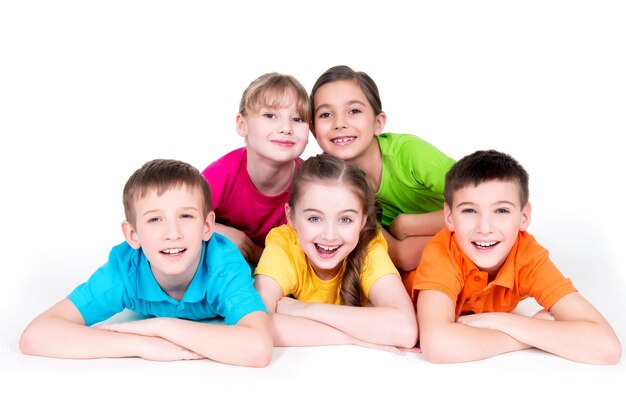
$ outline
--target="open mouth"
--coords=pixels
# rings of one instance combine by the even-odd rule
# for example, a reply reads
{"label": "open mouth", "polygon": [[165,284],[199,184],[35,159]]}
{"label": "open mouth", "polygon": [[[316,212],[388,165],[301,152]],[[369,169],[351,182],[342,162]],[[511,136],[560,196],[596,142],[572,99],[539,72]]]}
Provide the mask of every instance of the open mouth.
{"label": "open mouth", "polygon": [[334,256],[334,255],[338,250],[341,246],[342,245],[330,246],[318,244],[316,242],[315,247],[319,255],[323,258],[330,258]]}
{"label": "open mouth", "polygon": [[493,248],[498,245],[501,241],[472,241],[472,245],[479,250],[488,250]]}
{"label": "open mouth", "polygon": [[352,136],[348,137],[341,137],[335,138],[331,140],[332,143],[338,145],[345,145],[350,143],[356,140],[356,137]]}
{"label": "open mouth", "polygon": [[160,251],[162,254],[169,255],[178,255],[183,253],[187,250],[183,248],[173,248],[171,249],[167,249]]}

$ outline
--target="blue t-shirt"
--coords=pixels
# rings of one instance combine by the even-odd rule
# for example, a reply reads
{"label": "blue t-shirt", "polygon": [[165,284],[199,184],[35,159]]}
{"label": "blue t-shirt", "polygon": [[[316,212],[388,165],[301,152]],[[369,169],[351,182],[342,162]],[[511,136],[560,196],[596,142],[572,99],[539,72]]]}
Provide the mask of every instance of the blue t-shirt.
{"label": "blue t-shirt", "polygon": [[255,311],[267,311],[261,297],[254,288],[249,266],[236,246],[222,235],[214,233],[209,241],[203,242],[202,254],[197,271],[180,301],[172,298],[162,290],[151,271],[150,264],[141,249],[134,249],[125,242],[116,246],[111,250],[108,262],[101,267],[84,283],[76,287],[68,297],[78,309],[88,326],[105,320],[125,309],[146,315],[161,317],[171,317],[195,320],[223,317],[225,324],[232,325],[248,314]]}

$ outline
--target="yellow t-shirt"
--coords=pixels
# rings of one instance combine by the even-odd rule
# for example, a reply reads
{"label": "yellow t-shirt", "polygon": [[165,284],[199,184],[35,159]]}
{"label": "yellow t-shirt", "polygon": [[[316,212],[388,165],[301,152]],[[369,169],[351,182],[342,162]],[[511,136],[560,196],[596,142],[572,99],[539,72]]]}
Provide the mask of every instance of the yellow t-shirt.
{"label": "yellow t-shirt", "polygon": [[[330,280],[322,280],[317,276],[298,242],[296,231],[287,224],[271,229],[266,239],[266,245],[254,274],[260,274],[273,278],[281,287],[285,296],[292,295],[297,299],[304,302],[318,302],[334,304],[340,304],[340,294],[341,280],[345,267],[345,259],[339,273]],[[361,284],[365,297],[369,299],[369,292],[376,281],[383,276],[390,274],[399,275],[387,252],[387,244],[380,230],[374,240],[370,243],[361,278]]]}

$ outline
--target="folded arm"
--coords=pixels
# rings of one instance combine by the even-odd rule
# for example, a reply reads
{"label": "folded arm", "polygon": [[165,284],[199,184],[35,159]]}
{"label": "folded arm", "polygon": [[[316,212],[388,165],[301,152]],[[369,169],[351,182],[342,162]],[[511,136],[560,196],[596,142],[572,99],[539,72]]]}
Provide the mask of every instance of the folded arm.
{"label": "folded arm", "polygon": [[579,293],[575,292],[565,296],[555,303],[550,311],[555,321],[542,320],[535,317],[531,318],[509,313],[485,313],[458,318],[458,322],[475,327],[503,332],[520,341],[529,345],[574,361],[595,364],[614,364],[620,361],[621,355],[621,345],[612,328],[599,312],[586,300]]}
{"label": "folded arm", "polygon": [[161,338],[130,334],[112,332],[107,330],[86,326],[83,317],[75,306],[69,299],[65,298],[33,320],[24,331],[20,340],[20,350],[26,354],[50,357],[82,359],[112,357],[140,357],[151,360],[165,361],[197,359],[204,358],[200,354]]}
{"label": "folded arm", "polygon": [[472,361],[491,357],[499,354],[526,349],[531,347],[519,341],[504,332],[468,326],[464,324],[455,322],[455,307],[453,301],[444,293],[433,290],[422,290],[419,294],[417,304],[417,314],[420,330],[420,348],[426,359],[434,363],[448,363]]}
{"label": "folded arm", "polygon": [[263,367],[270,363],[273,345],[270,320],[266,312],[256,311],[244,316],[237,324],[230,326],[222,324],[205,323],[175,318],[167,318],[163,317],[123,323],[101,325],[102,329],[123,333],[157,337],[164,339],[210,359],[224,363],[255,367]]}
{"label": "folded arm", "polygon": [[358,339],[369,343],[408,348],[414,347],[417,339],[417,324],[411,301],[397,275],[387,275],[377,280],[370,292],[370,299],[372,306],[364,307],[339,305],[323,303],[306,303],[287,298],[281,298],[275,310],[279,313],[305,318],[330,326]]}

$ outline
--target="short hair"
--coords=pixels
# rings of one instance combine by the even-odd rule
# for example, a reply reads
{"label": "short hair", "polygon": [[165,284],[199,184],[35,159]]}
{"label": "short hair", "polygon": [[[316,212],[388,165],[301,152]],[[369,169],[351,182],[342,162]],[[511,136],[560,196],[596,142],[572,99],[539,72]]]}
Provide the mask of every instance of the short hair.
{"label": "short hair", "polygon": [[452,196],[454,192],[463,188],[469,185],[476,187],[482,183],[495,180],[502,181],[510,181],[516,183],[519,187],[521,208],[528,204],[529,196],[529,176],[526,170],[511,156],[505,153],[494,150],[480,150],[466,156],[457,161],[446,174],[445,182],[444,195],[445,201],[448,206],[452,208]]}
{"label": "short hair", "polygon": [[310,108],[308,94],[305,88],[294,76],[271,72],[262,75],[250,83],[243,93],[240,102],[239,113],[246,117],[249,111],[258,111],[261,107],[266,106],[273,108],[279,107],[284,101],[288,93],[294,93],[296,101],[296,108],[300,116],[306,123],[310,123],[311,119]]}
{"label": "short hair", "polygon": [[135,228],[136,217],[134,207],[135,202],[147,196],[151,192],[155,190],[158,196],[171,189],[184,186],[190,189],[198,188],[202,194],[203,202],[203,216],[206,217],[212,209],[212,197],[210,187],[207,181],[196,167],[184,162],[170,159],[154,159],[146,163],[132,174],[126,182],[123,192],[123,202],[126,220]]}
{"label": "short hair", "polygon": [[314,96],[318,89],[328,83],[339,81],[354,81],[358,87],[362,90],[374,112],[376,116],[383,112],[381,99],[378,88],[375,82],[367,73],[360,71],[356,71],[345,65],[339,65],[330,68],[323,73],[316,81],[312,89],[310,97],[311,111],[312,116],[314,116],[315,108]]}

